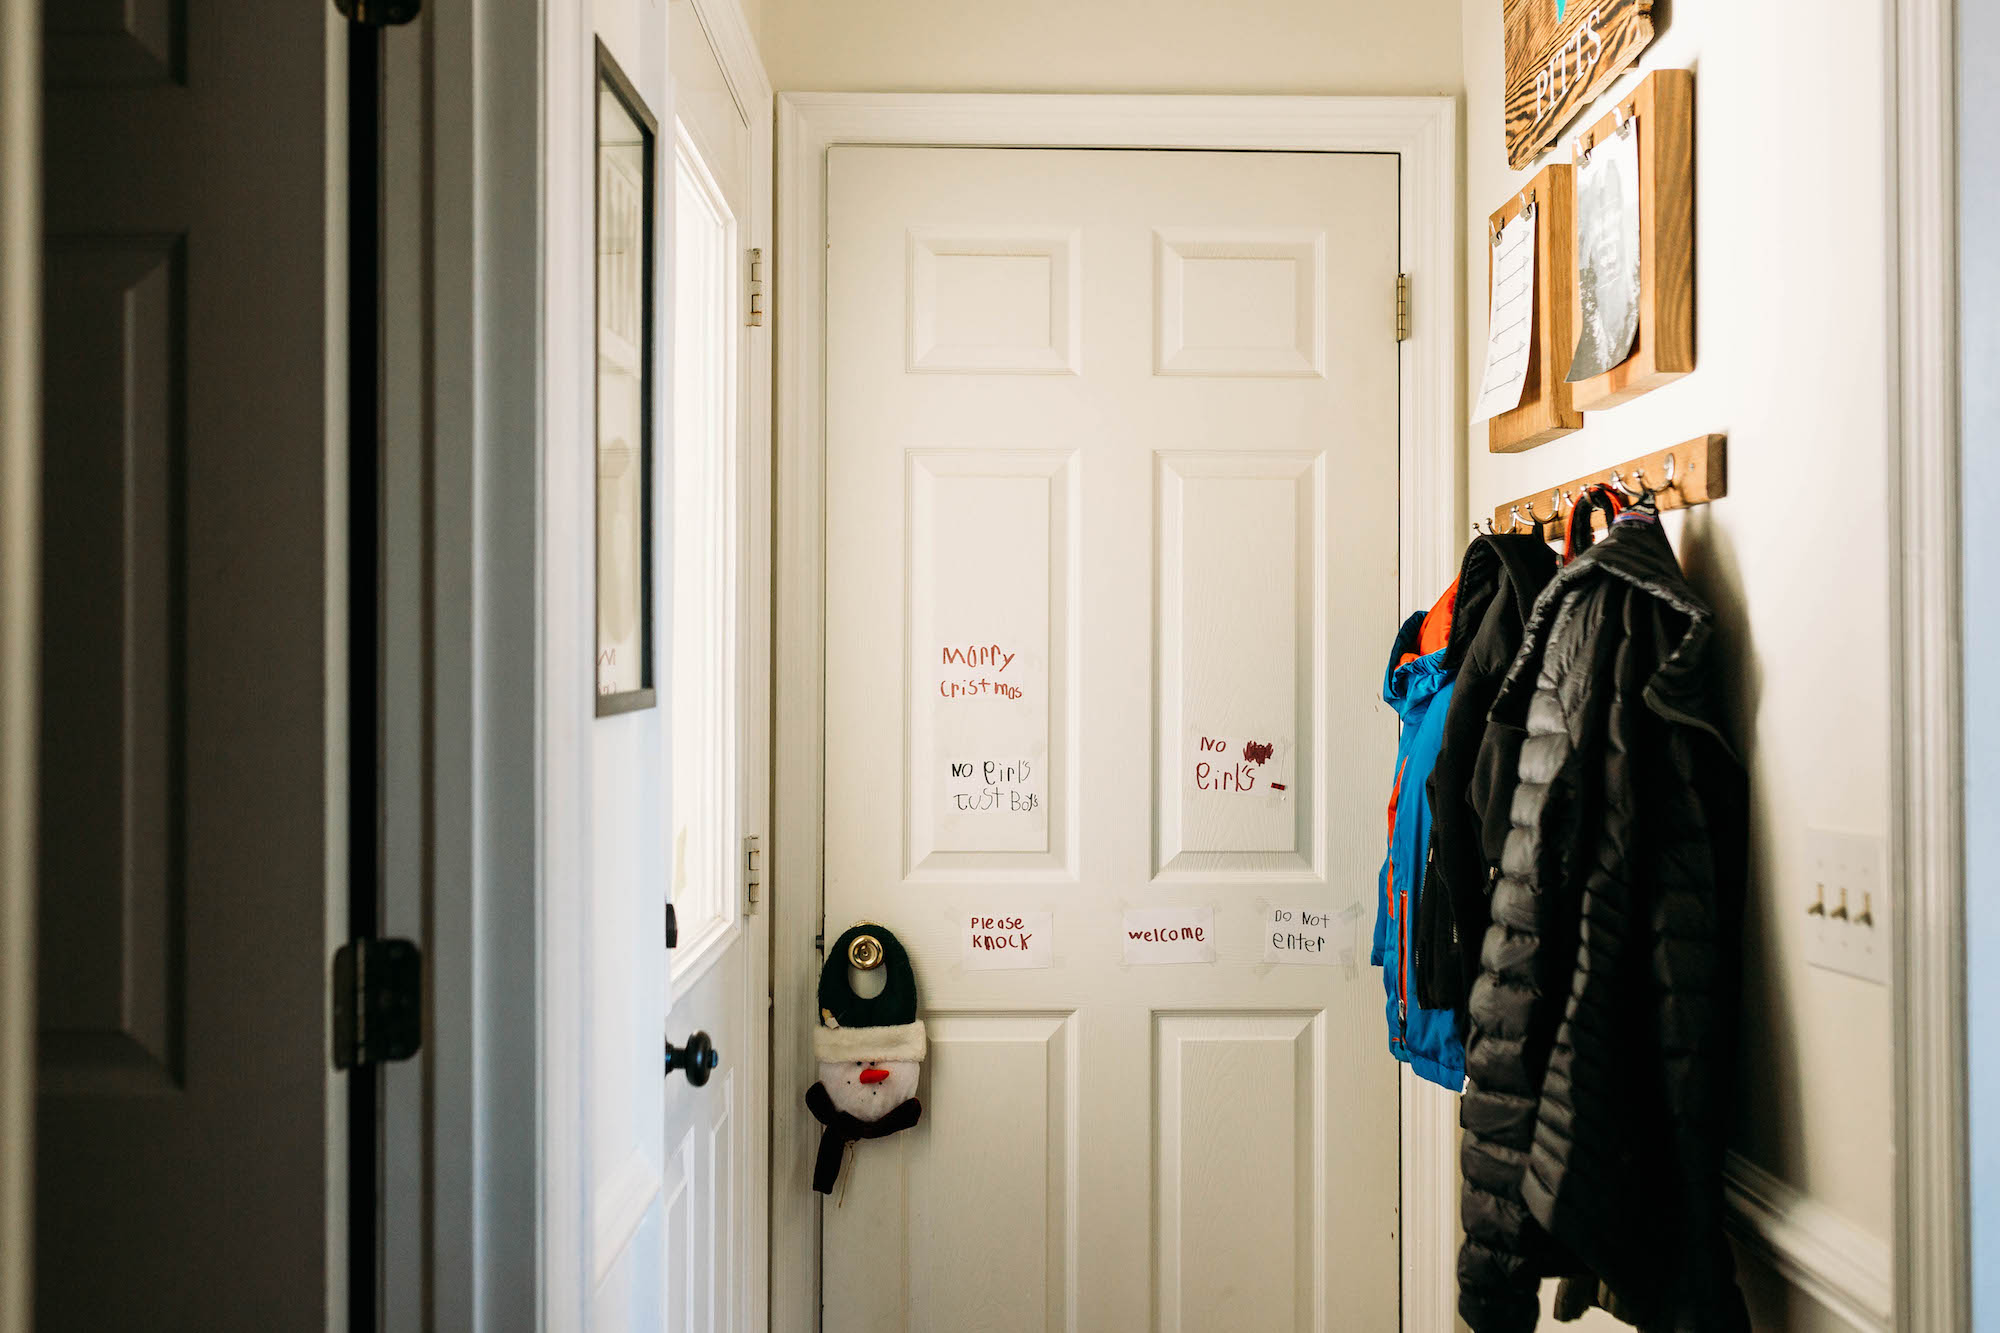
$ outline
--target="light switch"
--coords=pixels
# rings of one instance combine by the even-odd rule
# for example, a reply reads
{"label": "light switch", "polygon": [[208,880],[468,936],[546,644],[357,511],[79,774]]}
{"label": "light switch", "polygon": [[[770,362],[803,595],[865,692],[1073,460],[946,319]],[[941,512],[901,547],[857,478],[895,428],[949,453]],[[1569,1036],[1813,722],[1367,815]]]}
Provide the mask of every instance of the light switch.
{"label": "light switch", "polygon": [[1888,892],[1886,840],[1881,837],[1807,829],[1807,872],[1793,899],[1807,920],[1809,962],[1814,966],[1887,986],[1891,979],[1891,914]]}

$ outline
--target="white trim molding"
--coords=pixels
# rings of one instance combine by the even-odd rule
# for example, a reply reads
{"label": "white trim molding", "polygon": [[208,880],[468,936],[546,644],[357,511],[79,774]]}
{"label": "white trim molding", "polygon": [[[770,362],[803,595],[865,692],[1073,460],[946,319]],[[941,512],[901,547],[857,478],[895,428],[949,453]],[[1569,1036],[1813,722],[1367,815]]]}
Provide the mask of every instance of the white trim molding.
{"label": "white trim molding", "polygon": [[[799,1111],[811,1070],[822,878],[825,417],[824,301],[827,150],[840,144],[1363,152],[1396,154],[1400,164],[1400,257],[1412,285],[1411,338],[1401,345],[1400,601],[1406,607],[1428,605],[1456,572],[1460,513],[1458,111],[1450,97],[1365,98],[1012,94],[792,94],[779,97],[777,298],[774,309],[778,338],[774,699],[773,984],[772,1328],[815,1328],[819,1311],[818,1208],[803,1183],[811,1177],[812,1125]],[[1457,1232],[1455,1194],[1438,1183],[1455,1178],[1456,1126],[1445,1095],[1432,1099],[1404,1092],[1404,1328],[1415,1333],[1449,1333]]]}
{"label": "white trim molding", "polygon": [[42,269],[41,6],[21,0],[0,2],[0,1333],[26,1333],[33,1326],[34,1146],[36,1103],[37,831],[38,827],[41,458],[41,279]]}
{"label": "white trim molding", "polygon": [[1401,1206],[1403,1229],[1401,1249],[1402,1327],[1405,1333],[1453,1333],[1457,1328],[1456,1308],[1461,1182],[1458,1160],[1460,1095],[1424,1081],[1405,1066],[1400,1070],[1402,1131]]}
{"label": "white trim molding", "polygon": [[1894,988],[1896,1103],[1896,1305],[1899,1327],[1912,1333],[1955,1333],[1971,1325],[1964,926],[1964,868],[1960,592],[1959,427],[1956,216],[1956,0],[1899,0],[1891,7],[1892,177],[1886,182],[1894,247],[1891,422],[1893,657],[1893,862],[1898,878],[1898,953]]}
{"label": "white trim molding", "polygon": [[1725,1197],[1730,1213],[1730,1228],[1746,1254],[1756,1257],[1802,1292],[1862,1333],[1889,1333],[1894,1326],[1894,1267],[1890,1243],[1850,1222],[1740,1155],[1730,1152],[1725,1164]]}

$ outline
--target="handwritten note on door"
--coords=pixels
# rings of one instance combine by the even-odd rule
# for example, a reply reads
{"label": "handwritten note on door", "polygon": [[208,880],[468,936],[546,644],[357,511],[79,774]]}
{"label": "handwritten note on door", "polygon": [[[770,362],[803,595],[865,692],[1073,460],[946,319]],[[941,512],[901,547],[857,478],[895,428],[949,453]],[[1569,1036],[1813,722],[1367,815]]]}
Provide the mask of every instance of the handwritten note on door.
{"label": "handwritten note on door", "polygon": [[1289,800],[1294,792],[1293,746],[1289,738],[1268,734],[1225,735],[1217,731],[1204,731],[1192,735],[1186,776],[1189,787],[1196,792]]}
{"label": "handwritten note on door", "polygon": [[963,933],[963,964],[969,970],[1012,970],[1049,968],[1052,962],[1053,914],[1049,912],[991,913],[975,911],[966,915]]}
{"label": "handwritten note on door", "polygon": [[1355,966],[1357,958],[1359,905],[1351,904],[1338,912],[1299,906],[1275,906],[1270,909],[1265,929],[1263,956],[1265,963],[1317,966]]}
{"label": "handwritten note on door", "polygon": [[935,770],[924,778],[941,795],[938,846],[958,850],[1041,850],[1047,848],[1048,792],[1045,755],[1047,670],[1040,653],[1013,641],[940,644],[934,651],[930,706]]}
{"label": "handwritten note on door", "polygon": [[1123,917],[1123,940],[1124,962],[1133,965],[1192,963],[1213,963],[1216,958],[1213,909],[1209,907],[1189,908],[1170,907],[1126,910]]}

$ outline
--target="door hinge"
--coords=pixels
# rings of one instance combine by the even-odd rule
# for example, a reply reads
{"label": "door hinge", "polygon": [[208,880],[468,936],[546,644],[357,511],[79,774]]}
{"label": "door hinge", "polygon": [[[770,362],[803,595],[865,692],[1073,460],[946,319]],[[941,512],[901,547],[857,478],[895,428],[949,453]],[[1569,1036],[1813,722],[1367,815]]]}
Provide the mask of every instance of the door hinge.
{"label": "door hinge", "polygon": [[1398,342],[1407,341],[1410,337],[1410,275],[1403,273],[1397,276],[1396,284],[1395,323],[1396,338]]}
{"label": "door hinge", "polygon": [[761,835],[747,835],[744,840],[744,876],[746,903],[746,914],[754,914],[761,900],[762,870]]}
{"label": "door hinge", "polygon": [[353,22],[364,26],[377,27],[400,26],[412,22],[420,13],[420,0],[333,0],[337,11]]}
{"label": "door hinge", "polygon": [[423,997],[421,951],[413,941],[397,938],[360,938],[338,948],[333,961],[333,1062],[336,1070],[406,1060],[416,1054],[421,1046]]}
{"label": "door hinge", "polygon": [[764,320],[763,300],[764,296],[763,261],[761,248],[751,248],[749,252],[748,269],[747,324],[752,327],[761,327]]}

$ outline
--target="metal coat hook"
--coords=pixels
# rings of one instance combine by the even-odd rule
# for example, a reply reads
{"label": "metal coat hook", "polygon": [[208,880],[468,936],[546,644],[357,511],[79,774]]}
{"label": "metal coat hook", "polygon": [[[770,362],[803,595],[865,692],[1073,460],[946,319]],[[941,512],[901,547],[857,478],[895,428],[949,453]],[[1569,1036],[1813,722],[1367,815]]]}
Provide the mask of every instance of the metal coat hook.
{"label": "metal coat hook", "polygon": [[[1683,509],[1707,504],[1727,496],[1725,436],[1711,435],[1684,442],[1669,449],[1623,461],[1612,467],[1497,505],[1491,512],[1500,523],[1545,525],[1598,502],[1597,495],[1610,496],[1614,505],[1619,492],[1633,505],[1649,503],[1657,509]],[[1548,495],[1555,511],[1552,518],[1543,518],[1540,497]]]}

